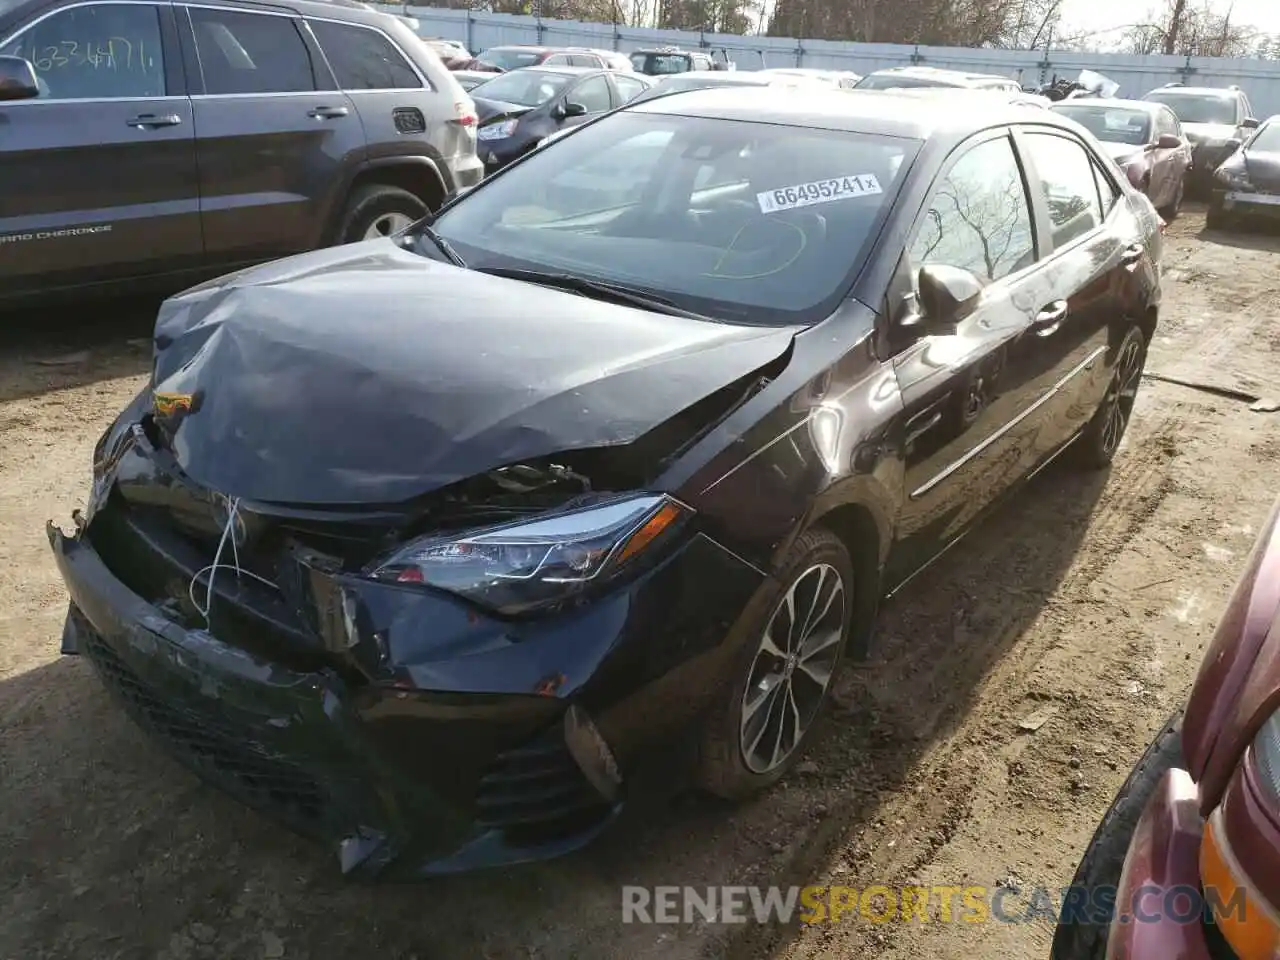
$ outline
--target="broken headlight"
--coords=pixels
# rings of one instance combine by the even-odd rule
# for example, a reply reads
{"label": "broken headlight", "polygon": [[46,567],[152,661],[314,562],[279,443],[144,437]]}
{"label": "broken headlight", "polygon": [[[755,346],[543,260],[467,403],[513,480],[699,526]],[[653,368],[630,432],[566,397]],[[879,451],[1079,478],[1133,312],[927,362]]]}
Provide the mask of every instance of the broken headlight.
{"label": "broken headlight", "polygon": [[589,506],[547,514],[509,524],[451,535],[428,535],[405,546],[375,565],[371,575],[378,580],[406,584],[425,584],[460,595],[500,612],[514,614],[562,602],[594,584],[608,579],[673,534],[690,513],[688,509],[663,495],[643,495],[599,501]]}

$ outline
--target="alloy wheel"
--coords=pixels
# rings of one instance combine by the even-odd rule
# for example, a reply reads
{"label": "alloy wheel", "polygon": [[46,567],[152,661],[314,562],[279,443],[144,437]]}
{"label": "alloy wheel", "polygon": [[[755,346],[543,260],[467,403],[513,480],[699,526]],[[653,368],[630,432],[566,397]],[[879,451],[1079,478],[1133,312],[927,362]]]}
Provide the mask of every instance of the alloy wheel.
{"label": "alloy wheel", "polygon": [[413,224],[413,219],[407,215],[400,213],[386,213],[376,218],[365,232],[363,239],[368,240],[391,236]]}
{"label": "alloy wheel", "polygon": [[1123,436],[1135,402],[1142,371],[1142,342],[1137,337],[1126,339],[1103,405],[1104,421],[1102,432],[1102,445],[1104,453],[1108,455],[1114,452]]}
{"label": "alloy wheel", "polygon": [[805,570],[791,584],[764,628],[742,699],[739,740],[743,760],[752,773],[765,774],[779,767],[793,754],[817,714],[831,682],[843,642],[847,592],[841,573],[829,563],[816,563]]}

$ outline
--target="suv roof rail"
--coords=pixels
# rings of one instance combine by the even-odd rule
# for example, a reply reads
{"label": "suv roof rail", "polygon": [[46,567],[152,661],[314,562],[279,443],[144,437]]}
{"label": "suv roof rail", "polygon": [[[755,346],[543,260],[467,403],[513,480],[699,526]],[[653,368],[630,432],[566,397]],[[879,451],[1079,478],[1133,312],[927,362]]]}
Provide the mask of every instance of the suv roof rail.
{"label": "suv roof rail", "polygon": [[1162,88],[1178,87],[1182,87],[1186,84],[1180,81],[1173,81],[1162,85]]}
{"label": "suv roof rail", "polygon": [[1241,86],[1233,84],[1228,87],[1229,90],[1237,92],[1241,92]]}

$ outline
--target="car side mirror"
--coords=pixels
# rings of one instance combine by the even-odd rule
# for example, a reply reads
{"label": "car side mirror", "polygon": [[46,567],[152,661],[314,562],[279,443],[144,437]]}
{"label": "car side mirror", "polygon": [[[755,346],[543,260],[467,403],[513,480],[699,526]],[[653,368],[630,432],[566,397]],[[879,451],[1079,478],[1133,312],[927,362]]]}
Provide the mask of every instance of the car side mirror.
{"label": "car side mirror", "polygon": [[1258,119],[1250,117],[1243,120],[1240,126],[1246,129],[1256,129],[1259,125]]}
{"label": "car side mirror", "polygon": [[1233,152],[1238,151],[1242,145],[1242,141],[1238,138],[1232,138],[1226,141],[1226,145],[1227,149]]}
{"label": "car side mirror", "polygon": [[1156,149],[1176,149],[1182,146],[1182,140],[1177,136],[1170,134],[1163,134],[1158,139],[1155,144]]}
{"label": "car side mirror", "polygon": [[13,101],[37,98],[40,94],[39,84],[33,64],[24,58],[12,56],[0,56],[0,101]]}
{"label": "car side mirror", "polygon": [[920,268],[917,275],[917,292],[914,296],[918,309],[907,314],[903,319],[905,325],[921,335],[953,333],[957,324],[975,311],[984,288],[978,277],[966,269],[943,265],[930,265]]}
{"label": "car side mirror", "polygon": [[559,119],[578,117],[585,116],[588,112],[586,107],[583,103],[569,101],[562,104],[559,108],[557,112]]}

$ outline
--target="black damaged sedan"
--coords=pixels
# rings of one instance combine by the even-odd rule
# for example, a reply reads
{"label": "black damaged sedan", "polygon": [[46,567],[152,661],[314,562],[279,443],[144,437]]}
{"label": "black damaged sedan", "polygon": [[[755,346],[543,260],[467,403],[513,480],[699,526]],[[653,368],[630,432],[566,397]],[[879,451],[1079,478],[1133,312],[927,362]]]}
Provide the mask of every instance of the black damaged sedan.
{"label": "black damaged sedan", "polygon": [[346,873],[418,876],[553,856],[583,844],[606,826],[649,772],[691,756],[695,782],[720,795],[738,798],[775,782],[800,756],[843,660],[866,655],[877,604],[1063,449],[1086,468],[1105,468],[1121,443],[1159,311],[1159,219],[1079,127],[1047,111],[992,102],[963,110],[885,93],[723,89],[676,94],[615,112],[524,158],[401,235],[308,254],[224,277],[167,300],[156,323],[152,380],[97,443],[91,499],[68,533],[51,523],[48,537],[71,597],[62,650],[86,656],[134,719],[200,776],[295,829],[333,843]]}

